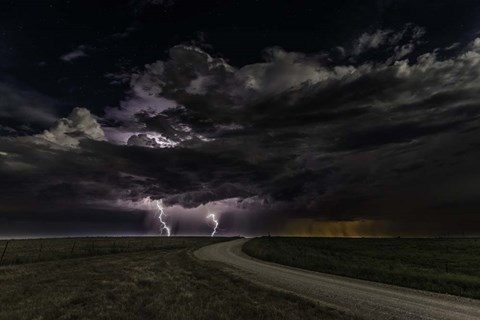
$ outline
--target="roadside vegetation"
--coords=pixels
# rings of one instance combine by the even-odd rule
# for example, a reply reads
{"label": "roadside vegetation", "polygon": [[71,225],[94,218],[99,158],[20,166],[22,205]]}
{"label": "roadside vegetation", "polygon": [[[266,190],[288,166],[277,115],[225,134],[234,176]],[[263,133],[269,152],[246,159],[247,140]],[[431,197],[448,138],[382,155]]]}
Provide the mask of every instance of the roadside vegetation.
{"label": "roadside vegetation", "polygon": [[[84,238],[57,238],[14,240],[6,240],[0,241],[0,265],[20,264],[44,261],[61,260],[75,258],[120,253],[159,250],[174,250],[183,249],[189,247],[198,240],[198,243],[205,243],[205,238],[197,237],[88,237]],[[209,243],[221,241],[221,238],[212,238]]]}
{"label": "roadside vegetation", "polygon": [[[294,296],[259,287],[227,273],[213,264],[197,261],[191,254],[193,250],[201,246],[229,239],[201,238],[97,238],[14,241],[11,248],[11,241],[0,270],[0,319],[116,319],[257,319],[352,319],[347,316]],[[77,241],[72,254],[73,241]],[[39,251],[41,242],[44,247]]]}
{"label": "roadside vegetation", "polygon": [[480,299],[480,239],[417,239],[389,238],[380,239],[366,238],[359,239],[325,238],[264,237],[251,240],[244,244],[243,249],[248,255],[256,258],[299,268],[403,286],[442,293],[446,293]]}

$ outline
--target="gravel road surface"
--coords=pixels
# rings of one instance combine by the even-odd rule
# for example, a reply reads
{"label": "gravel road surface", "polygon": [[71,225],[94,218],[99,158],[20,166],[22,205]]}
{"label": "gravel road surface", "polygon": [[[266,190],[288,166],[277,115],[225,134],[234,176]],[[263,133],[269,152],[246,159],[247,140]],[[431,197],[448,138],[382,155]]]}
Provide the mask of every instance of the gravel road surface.
{"label": "gravel road surface", "polygon": [[325,305],[368,319],[431,319],[480,320],[480,300],[471,299],[448,295],[434,293],[333,275],[303,270],[263,261],[248,256],[240,250],[247,239],[241,239],[202,247],[193,254],[201,260],[220,262],[234,268],[228,268],[237,274],[251,281],[277,289],[290,292]]}

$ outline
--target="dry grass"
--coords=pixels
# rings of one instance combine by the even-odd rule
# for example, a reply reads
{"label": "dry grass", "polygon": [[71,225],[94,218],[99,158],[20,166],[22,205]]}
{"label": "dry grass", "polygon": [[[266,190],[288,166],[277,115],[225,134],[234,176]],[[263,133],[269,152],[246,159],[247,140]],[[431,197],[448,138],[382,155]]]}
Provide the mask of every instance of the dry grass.
{"label": "dry grass", "polygon": [[[0,265],[22,264],[43,261],[61,260],[79,257],[102,255],[116,253],[160,250],[170,250],[181,249],[189,247],[193,241],[205,242],[207,238],[190,237],[89,237],[87,238],[63,238],[24,240],[0,240]],[[211,238],[209,242],[223,241],[219,238]]]}
{"label": "dry grass", "polygon": [[116,319],[258,319],[348,319],[346,316],[295,297],[261,288],[230,275],[206,263],[196,261],[189,253],[194,248],[209,243],[211,239],[201,238],[182,239],[184,248],[122,253],[7,266],[0,267],[0,319]]}

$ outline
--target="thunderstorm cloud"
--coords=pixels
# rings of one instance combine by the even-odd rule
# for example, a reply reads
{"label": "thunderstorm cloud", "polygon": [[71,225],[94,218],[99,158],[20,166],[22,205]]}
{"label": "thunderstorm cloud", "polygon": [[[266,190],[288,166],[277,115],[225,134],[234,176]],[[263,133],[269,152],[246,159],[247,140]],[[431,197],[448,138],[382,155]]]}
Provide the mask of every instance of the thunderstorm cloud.
{"label": "thunderstorm cloud", "polygon": [[[0,102],[0,115],[5,121],[0,128],[0,216],[21,217],[26,221],[45,221],[53,231],[59,222],[69,234],[73,228],[67,216],[77,216],[85,226],[107,224],[116,217],[122,221],[117,230],[127,229],[134,233],[150,232],[157,222],[152,215],[154,201],[162,199],[173,234],[208,234],[213,231],[206,218],[210,213],[219,217],[219,234],[262,234],[270,231],[294,234],[292,221],[323,221],[327,224],[357,221],[377,221],[383,232],[414,234],[476,233],[479,217],[475,213],[480,205],[478,193],[480,130],[480,38],[476,35],[432,47],[429,28],[408,21],[394,26],[357,29],[346,40],[318,50],[293,50],[267,42],[249,62],[241,63],[203,43],[178,41],[156,57],[145,54],[150,59],[141,65],[132,66],[122,60],[101,78],[122,90],[120,98],[89,107],[80,97],[83,106],[60,112],[55,107],[59,100],[0,81],[0,90],[7,99]],[[92,53],[85,44],[63,52],[56,68],[80,68],[107,49],[113,38],[105,36]],[[138,4],[135,19],[148,14],[148,10],[175,10],[177,3],[173,1],[143,1]],[[126,41],[145,26],[134,21],[136,26],[114,41]],[[33,130],[21,130],[19,119],[33,126]],[[59,85],[68,87],[68,80],[58,80]]]}

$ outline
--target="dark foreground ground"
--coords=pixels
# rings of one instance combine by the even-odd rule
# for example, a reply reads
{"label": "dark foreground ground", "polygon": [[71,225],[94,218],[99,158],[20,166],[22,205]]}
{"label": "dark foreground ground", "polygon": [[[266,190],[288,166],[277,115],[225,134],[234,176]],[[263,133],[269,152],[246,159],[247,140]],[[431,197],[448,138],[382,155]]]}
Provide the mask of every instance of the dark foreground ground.
{"label": "dark foreground ground", "polygon": [[248,255],[264,260],[305,269],[347,276],[408,287],[475,298],[480,299],[480,239],[352,239],[318,238],[295,238],[265,237],[251,240],[244,244],[243,249]]}
{"label": "dark foreground ground", "polygon": [[[190,254],[195,248],[221,240],[202,238],[133,238],[100,239],[85,239],[33,240],[10,242],[0,268],[0,319],[196,319],[350,319],[347,316],[288,294],[267,290],[228,274],[211,264],[197,261]],[[0,242],[0,256],[6,243]]]}

